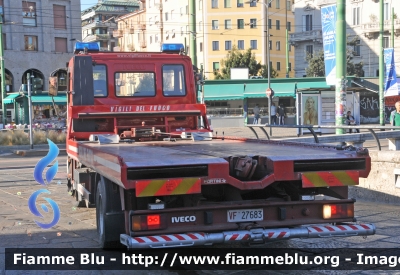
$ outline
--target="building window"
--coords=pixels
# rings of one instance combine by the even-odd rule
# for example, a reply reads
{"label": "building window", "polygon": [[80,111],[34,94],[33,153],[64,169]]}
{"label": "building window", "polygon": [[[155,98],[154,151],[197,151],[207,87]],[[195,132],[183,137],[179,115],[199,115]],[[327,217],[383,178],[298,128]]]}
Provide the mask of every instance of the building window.
{"label": "building window", "polygon": [[356,40],[354,46],[354,56],[360,56],[361,54],[361,49],[360,40]]}
{"label": "building window", "polygon": [[353,9],[353,25],[360,25],[360,7],[356,7],[354,8]]}
{"label": "building window", "polygon": [[22,4],[23,23],[24,26],[37,26],[36,21],[36,3],[34,2],[29,2],[23,1]]}
{"label": "building window", "polygon": [[225,41],[225,50],[231,50],[232,48],[232,42],[230,41]]}
{"label": "building window", "polygon": [[203,2],[203,0],[199,0],[199,10],[202,10]]}
{"label": "building window", "polygon": [[250,19],[250,28],[256,28],[257,26],[257,19]]}
{"label": "building window", "polygon": [[244,40],[238,40],[238,49],[240,50],[244,50]]}
{"label": "building window", "polygon": [[7,34],[3,33],[2,38],[3,39],[2,42],[3,50],[6,50],[7,49],[6,44],[7,46],[6,39],[6,35]]}
{"label": "building window", "polygon": [[289,11],[291,10],[291,0],[287,0],[286,3],[286,10]]}
{"label": "building window", "polygon": [[199,31],[202,31],[203,28],[202,24],[203,25],[202,21],[200,21],[199,24]]}
{"label": "building window", "polygon": [[250,40],[250,45],[251,49],[257,49],[257,40]]}
{"label": "building window", "polygon": [[168,12],[165,12],[165,21],[168,21],[169,16],[167,15],[169,15]]}
{"label": "building window", "polygon": [[203,42],[200,42],[199,44],[199,48],[200,52],[203,52]]}
{"label": "building window", "polygon": [[292,67],[290,62],[288,63],[289,65],[288,71],[291,71]]}
{"label": "building window", "polygon": [[238,19],[237,22],[238,29],[244,29],[244,19]]}
{"label": "building window", "polygon": [[312,29],[312,15],[303,15],[303,31],[311,31]]}
{"label": "building window", "polygon": [[281,66],[280,62],[277,62],[277,70],[280,71],[281,70]]}
{"label": "building window", "polygon": [[184,14],[184,9],[182,6],[180,9],[180,15],[183,16]]}
{"label": "building window", "polygon": [[213,71],[218,71],[220,68],[220,63],[218,62],[213,62]]}
{"label": "building window", "polygon": [[67,50],[67,38],[60,38],[56,37],[55,40],[55,52],[60,52],[65,53],[69,52]]}
{"label": "building window", "polygon": [[237,0],[237,7],[243,7],[244,5],[244,0]]}
{"label": "building window", "polygon": [[54,24],[54,28],[57,29],[67,29],[66,22],[66,8],[65,6],[57,5],[53,5]]}
{"label": "building window", "polygon": [[389,48],[389,37],[383,37],[383,45],[384,43],[383,48]]}
{"label": "building window", "polygon": [[150,36],[149,39],[150,44],[154,43],[153,42],[153,39],[152,38],[154,37]]}
{"label": "building window", "polygon": [[219,41],[212,41],[212,50],[214,51],[218,51],[219,49]]}
{"label": "building window", "polygon": [[271,29],[272,29],[272,19],[268,19],[268,28]]}
{"label": "building window", "polygon": [[4,20],[4,12],[3,8],[4,4],[3,5],[3,0],[0,0],[0,13],[2,16],[3,22]]}
{"label": "building window", "polygon": [[187,4],[186,7],[186,14],[189,14],[189,8]]}
{"label": "building window", "polygon": [[288,51],[291,52],[292,50],[292,45],[289,44],[288,47]]}
{"label": "building window", "polygon": [[174,10],[171,10],[171,20],[174,20]]}
{"label": "building window", "polygon": [[280,51],[280,41],[276,41],[276,50],[279,51]]}
{"label": "building window", "polygon": [[37,51],[37,36],[24,36],[25,46],[25,50],[28,51]]}
{"label": "building window", "polygon": [[290,31],[291,31],[291,22],[287,22],[287,30]]}
{"label": "building window", "polygon": [[224,0],[224,7],[227,8],[231,8],[231,0]]}
{"label": "building window", "polygon": [[185,35],[184,34],[184,27],[182,25],[181,30],[181,36]]}
{"label": "building window", "polygon": [[384,3],[384,20],[390,20],[389,11],[389,3]]}
{"label": "building window", "polygon": [[230,19],[226,19],[228,20],[225,20],[225,29],[231,29],[232,28],[232,24]]}
{"label": "building window", "polygon": [[272,2],[271,0],[268,4],[268,7],[271,8],[272,6]]}
{"label": "building window", "polygon": [[280,30],[280,20],[276,20],[276,30]]}
{"label": "building window", "polygon": [[270,40],[268,41],[269,47],[269,49],[272,50],[272,41]]}
{"label": "building window", "polygon": [[212,4],[212,8],[218,8],[218,0],[211,0]]}
{"label": "building window", "polygon": [[257,6],[257,2],[255,1],[250,1],[250,7],[256,7]]}
{"label": "building window", "polygon": [[306,45],[306,54],[311,56],[312,58],[313,56],[313,45]]}
{"label": "building window", "polygon": [[218,20],[212,20],[212,29],[214,30],[218,30]]}
{"label": "building window", "polygon": [[280,0],[275,0],[276,2],[276,9],[280,9]]}

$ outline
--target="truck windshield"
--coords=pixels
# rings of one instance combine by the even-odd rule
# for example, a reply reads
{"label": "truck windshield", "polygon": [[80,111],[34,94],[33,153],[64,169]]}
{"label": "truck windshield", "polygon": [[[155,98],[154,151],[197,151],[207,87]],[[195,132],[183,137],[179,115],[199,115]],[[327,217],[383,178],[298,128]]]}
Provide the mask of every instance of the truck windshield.
{"label": "truck windshield", "polygon": [[185,96],[186,94],[185,83],[184,73],[184,69],[182,65],[164,65],[163,68],[163,92],[164,96]]}
{"label": "truck windshield", "polygon": [[139,73],[128,72],[128,73],[124,72],[115,73],[115,87],[117,96],[136,97],[144,97],[155,96],[156,92],[155,87],[155,75],[153,72]]}

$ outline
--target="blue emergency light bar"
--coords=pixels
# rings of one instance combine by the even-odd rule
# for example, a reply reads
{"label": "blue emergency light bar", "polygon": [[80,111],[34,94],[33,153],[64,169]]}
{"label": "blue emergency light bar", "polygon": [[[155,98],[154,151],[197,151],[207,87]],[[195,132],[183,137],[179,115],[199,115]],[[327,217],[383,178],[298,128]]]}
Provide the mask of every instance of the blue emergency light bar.
{"label": "blue emergency light bar", "polygon": [[74,51],[75,53],[80,52],[85,50],[85,48],[86,48],[88,52],[99,52],[100,50],[98,43],[79,42],[76,42]]}
{"label": "blue emergency light bar", "polygon": [[163,43],[161,47],[161,52],[168,53],[181,53],[179,52],[184,51],[184,45],[181,43]]}

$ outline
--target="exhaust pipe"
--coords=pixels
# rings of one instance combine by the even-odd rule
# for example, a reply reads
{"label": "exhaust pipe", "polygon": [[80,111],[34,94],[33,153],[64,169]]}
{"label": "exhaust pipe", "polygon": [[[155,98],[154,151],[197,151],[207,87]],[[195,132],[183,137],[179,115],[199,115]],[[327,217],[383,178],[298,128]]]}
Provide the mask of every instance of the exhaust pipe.
{"label": "exhaust pipe", "polygon": [[251,243],[266,242],[271,240],[297,238],[313,238],[336,237],[363,236],[371,235],[375,234],[376,229],[374,224],[345,224],[341,225],[329,225],[319,226],[321,225],[295,228],[263,229],[258,229],[234,231],[227,231],[219,233],[197,233],[175,234],[150,236],[134,237],[124,234],[120,234],[120,242],[130,249],[167,248],[192,246],[207,245],[235,242],[239,241]]}

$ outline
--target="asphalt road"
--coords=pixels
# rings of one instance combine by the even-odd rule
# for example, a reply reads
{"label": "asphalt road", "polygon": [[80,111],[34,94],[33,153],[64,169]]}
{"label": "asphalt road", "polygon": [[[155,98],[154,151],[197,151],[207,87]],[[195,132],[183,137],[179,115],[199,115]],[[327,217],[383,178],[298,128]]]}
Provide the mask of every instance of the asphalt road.
{"label": "asphalt road", "polygon": [[[3,154],[0,159],[0,274],[132,274],[132,271],[36,271],[4,271],[4,252],[6,248],[95,248],[99,247],[97,240],[95,213],[95,208],[74,208],[74,199],[67,193],[66,180],[66,156],[58,157],[59,165],[59,170],[51,184],[45,187],[51,192],[49,196],[59,205],[61,216],[59,223],[49,230],[40,229],[34,222],[34,217],[28,207],[28,199],[34,191],[43,188],[33,179],[33,169],[41,157],[22,157],[9,154]],[[311,239],[296,239],[280,242],[266,244],[259,246],[267,250],[278,248],[289,248],[299,250],[314,248],[339,248],[345,251],[349,248],[369,249],[374,248],[400,248],[400,239],[399,235],[400,215],[397,206],[368,202],[356,202],[356,217],[359,222],[368,223],[375,223],[377,230],[377,234],[366,238],[358,237]],[[135,274],[288,274],[377,274],[377,270],[361,271],[324,271],[312,268],[308,271],[270,271],[238,270],[222,271],[218,270],[190,271],[181,270],[135,271]],[[223,245],[222,248],[242,248],[241,244]],[[378,274],[392,274],[388,271],[382,271]]]}

